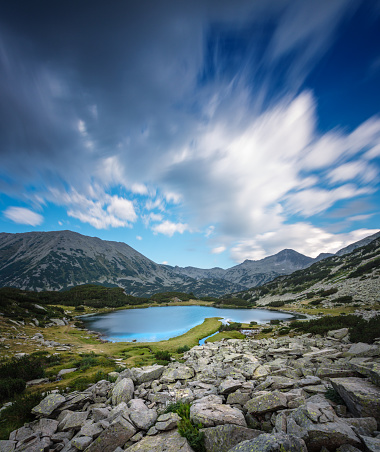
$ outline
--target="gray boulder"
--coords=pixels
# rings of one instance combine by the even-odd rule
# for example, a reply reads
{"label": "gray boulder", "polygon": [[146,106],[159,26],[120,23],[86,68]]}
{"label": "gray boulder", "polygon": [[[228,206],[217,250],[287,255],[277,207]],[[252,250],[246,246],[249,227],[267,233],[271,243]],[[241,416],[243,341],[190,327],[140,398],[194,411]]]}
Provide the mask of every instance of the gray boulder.
{"label": "gray boulder", "polygon": [[302,439],[292,436],[281,434],[263,434],[252,440],[244,441],[229,450],[228,452],[285,452],[308,452],[305,443]]}
{"label": "gray boulder", "polygon": [[380,421],[380,389],[370,382],[364,379],[352,377],[354,378],[339,378],[331,379],[331,382],[334,388],[339,394],[345,402],[350,411],[357,417],[374,417],[377,421],[379,425]]}
{"label": "gray boulder", "polygon": [[16,441],[4,440],[0,440],[0,451],[3,452],[13,452],[15,448],[16,444]]}
{"label": "gray boulder", "polygon": [[125,449],[128,452],[194,452],[190,446],[186,438],[181,437],[177,431],[172,432],[164,432],[154,436],[147,436],[135,444]]}
{"label": "gray boulder", "polygon": [[266,391],[262,391],[262,393],[256,396],[247,402],[244,406],[249,413],[260,414],[285,408],[287,407],[287,399],[285,395],[281,393],[276,391],[270,392]]}
{"label": "gray boulder", "polygon": [[32,413],[37,415],[44,416],[49,416],[56,409],[60,406],[66,401],[65,397],[59,394],[50,394],[42,400],[37,406],[32,409]]}
{"label": "gray boulder", "polygon": [[139,384],[150,381],[159,379],[163,372],[165,368],[165,366],[159,365],[153,365],[151,366],[147,366],[140,368],[134,368],[131,370],[132,372],[133,377],[132,377],[135,382],[135,383]]}
{"label": "gray boulder", "polygon": [[351,356],[360,357],[366,357],[379,356],[380,354],[380,349],[379,345],[374,344],[374,345],[359,342],[352,345],[348,351],[347,350],[347,355]]}
{"label": "gray boulder", "polygon": [[113,452],[117,447],[122,446],[136,433],[136,429],[121,415],[107,427],[95,441],[92,442],[86,450],[86,452]]}
{"label": "gray boulder", "polygon": [[261,431],[248,428],[232,424],[227,424],[219,426],[201,429],[204,434],[204,444],[207,452],[226,452],[233,447],[243,441],[244,441],[253,439],[264,433]]}
{"label": "gray boulder", "polygon": [[182,419],[181,418],[177,413],[169,412],[170,413],[166,413],[159,416],[155,425],[155,428],[159,431],[166,431],[171,430],[177,427],[178,422]]}
{"label": "gray boulder", "polygon": [[174,382],[178,380],[186,380],[191,378],[194,377],[194,371],[192,368],[182,364],[177,364],[173,366],[175,367],[167,367],[163,372],[161,377],[161,381],[165,383],[169,383]]}
{"label": "gray boulder", "polygon": [[247,427],[247,425],[243,413],[238,409],[225,404],[217,403],[202,402],[200,403],[194,403],[190,409],[190,419],[195,423],[201,423],[205,427],[211,427],[224,424],[233,424]]}
{"label": "gray boulder", "polygon": [[134,385],[132,379],[128,378],[124,378],[115,385],[112,391],[112,403],[113,405],[117,405],[122,402],[128,403],[133,397],[134,389]]}
{"label": "gray boulder", "polygon": [[150,427],[156,422],[157,418],[157,413],[155,410],[151,409],[146,409],[148,410],[140,411],[132,411],[129,416],[134,425],[139,429],[144,430],[149,430]]}

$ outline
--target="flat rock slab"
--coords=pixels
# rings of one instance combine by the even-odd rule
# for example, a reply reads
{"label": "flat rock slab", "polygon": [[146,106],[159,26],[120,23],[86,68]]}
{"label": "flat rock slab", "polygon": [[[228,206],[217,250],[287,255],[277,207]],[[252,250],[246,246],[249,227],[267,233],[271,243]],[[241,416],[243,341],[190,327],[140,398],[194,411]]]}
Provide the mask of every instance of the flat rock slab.
{"label": "flat rock slab", "polygon": [[32,413],[38,415],[45,416],[49,416],[56,409],[60,406],[66,401],[65,397],[59,394],[50,394],[41,401],[37,406],[32,409]]}
{"label": "flat rock slab", "polygon": [[204,441],[206,452],[226,452],[233,447],[243,441],[254,439],[263,433],[262,431],[231,424],[226,424],[224,425],[219,425],[215,427],[205,428],[201,430],[204,434]]}
{"label": "flat rock slab", "polygon": [[161,381],[165,383],[169,383],[174,382],[178,380],[186,380],[191,378],[194,377],[194,370],[190,367],[183,365],[178,365],[174,368],[166,368],[162,374],[161,379]]}
{"label": "flat rock slab", "polygon": [[263,434],[252,440],[244,441],[229,450],[228,452],[302,452],[308,452],[304,441],[299,438],[282,434]]}
{"label": "flat rock slab", "polygon": [[160,378],[162,374],[165,369],[165,366],[159,365],[154,365],[152,366],[146,366],[142,368],[134,368],[132,369],[133,379],[137,384],[139,384],[150,381],[155,380]]}
{"label": "flat rock slab", "polygon": [[255,397],[250,400],[244,405],[248,412],[254,414],[260,414],[285,408],[287,407],[287,399],[285,395],[279,392],[273,391],[275,392],[267,392],[263,394],[259,395]]}
{"label": "flat rock slab", "polygon": [[190,419],[196,424],[201,423],[205,427],[211,427],[224,424],[233,424],[247,427],[247,425],[243,413],[238,409],[225,404],[211,403],[194,403],[190,409]]}
{"label": "flat rock slab", "polygon": [[159,434],[155,436],[147,436],[137,443],[126,449],[126,451],[131,452],[194,452],[190,446],[186,438],[181,437],[177,431],[173,432],[166,432]]}
{"label": "flat rock slab", "polygon": [[334,388],[339,394],[345,402],[350,411],[357,417],[374,417],[380,425],[380,389],[372,383],[364,379],[352,377],[353,378],[339,378],[331,379],[331,382]]}

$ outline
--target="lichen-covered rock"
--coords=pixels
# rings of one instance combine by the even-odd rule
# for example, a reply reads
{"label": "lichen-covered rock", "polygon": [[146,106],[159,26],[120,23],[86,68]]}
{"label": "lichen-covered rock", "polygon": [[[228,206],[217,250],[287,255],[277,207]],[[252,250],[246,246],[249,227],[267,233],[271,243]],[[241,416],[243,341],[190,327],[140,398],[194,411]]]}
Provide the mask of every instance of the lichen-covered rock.
{"label": "lichen-covered rock", "polygon": [[205,427],[211,427],[224,424],[233,424],[247,427],[247,425],[243,413],[239,409],[231,407],[231,406],[219,403],[211,403],[204,402],[200,403],[194,403],[190,409],[190,418],[195,423],[201,423]]}
{"label": "lichen-covered rock", "polygon": [[155,428],[159,431],[167,431],[176,428],[178,423],[181,419],[179,415],[177,413],[169,412],[170,413],[166,413],[159,416],[155,425]]}
{"label": "lichen-covered rock", "polygon": [[77,437],[71,440],[71,444],[77,449],[82,451],[83,450],[84,450],[90,445],[93,440],[92,437],[84,436],[80,436],[82,437]]}
{"label": "lichen-covered rock", "polygon": [[267,391],[263,391],[262,393],[256,396],[247,402],[244,406],[249,413],[260,414],[285,408],[287,407],[287,399],[285,395],[279,392],[275,391],[271,392]]}
{"label": "lichen-covered rock", "polygon": [[362,343],[360,342],[352,345],[351,346],[349,350],[348,349],[347,354],[351,356],[362,357],[366,357],[379,356],[380,354],[380,346],[375,344],[371,345],[366,343]]}
{"label": "lichen-covered rock", "polygon": [[134,385],[132,379],[128,378],[124,378],[115,385],[112,391],[112,403],[113,405],[117,405],[122,402],[128,403],[133,397],[134,389]]}
{"label": "lichen-covered rock", "polygon": [[157,418],[157,413],[155,410],[151,409],[146,409],[148,410],[140,411],[132,411],[129,416],[131,420],[136,427],[137,428],[143,430],[149,430],[150,427],[156,422]]}
{"label": "lichen-covered rock", "polygon": [[309,452],[319,452],[324,445],[327,449],[334,450],[341,445],[346,444],[350,444],[354,446],[360,446],[360,441],[350,425],[337,417],[333,409],[327,402],[320,403],[307,402],[292,412],[287,423],[287,434],[292,434],[303,439],[307,446]]}
{"label": "lichen-covered rock", "polygon": [[264,433],[262,431],[231,424],[226,424],[224,425],[219,425],[215,427],[205,428],[201,430],[204,434],[204,443],[206,452],[227,452],[231,448],[243,441],[247,440],[251,440]]}
{"label": "lichen-covered rock", "polygon": [[380,388],[364,379],[352,377],[353,378],[339,378],[331,379],[331,382],[334,388],[339,394],[345,402],[351,412],[358,417],[374,417],[377,421],[379,425],[380,421]]}
{"label": "lichen-covered rock", "polygon": [[244,441],[229,450],[228,452],[302,452],[308,452],[304,441],[299,438],[282,434],[263,434],[252,440]]}
{"label": "lichen-covered rock", "polygon": [[123,417],[121,415],[110,424],[95,441],[92,442],[86,450],[86,452],[113,452],[117,447],[122,446],[136,433],[136,429]]}
{"label": "lichen-covered rock", "polygon": [[65,397],[59,394],[50,394],[42,400],[39,404],[32,409],[32,413],[38,415],[44,416],[48,416],[53,413],[53,411],[63,404],[66,400]]}
{"label": "lichen-covered rock", "polygon": [[194,371],[192,368],[182,364],[176,364],[172,366],[174,367],[167,367],[163,372],[161,377],[161,381],[165,383],[169,383],[174,382],[178,380],[186,380],[192,378],[194,375]]}
{"label": "lichen-covered rock", "polygon": [[163,372],[165,368],[165,366],[159,365],[154,365],[150,366],[146,366],[141,368],[134,368],[131,370],[132,372],[133,377],[132,377],[136,384],[140,384],[146,382],[159,379]]}
{"label": "lichen-covered rock", "polygon": [[13,452],[15,448],[17,442],[16,441],[4,440],[0,440],[0,451],[3,452]]}
{"label": "lichen-covered rock", "polygon": [[227,380],[223,380],[218,389],[219,389],[219,393],[224,395],[229,394],[235,391],[242,386],[242,382],[241,382],[237,380],[229,379],[225,379]]}
{"label": "lichen-covered rock", "polygon": [[190,446],[186,438],[181,437],[177,431],[172,432],[164,432],[154,436],[146,436],[140,441],[126,449],[125,448],[126,452],[194,452]]}

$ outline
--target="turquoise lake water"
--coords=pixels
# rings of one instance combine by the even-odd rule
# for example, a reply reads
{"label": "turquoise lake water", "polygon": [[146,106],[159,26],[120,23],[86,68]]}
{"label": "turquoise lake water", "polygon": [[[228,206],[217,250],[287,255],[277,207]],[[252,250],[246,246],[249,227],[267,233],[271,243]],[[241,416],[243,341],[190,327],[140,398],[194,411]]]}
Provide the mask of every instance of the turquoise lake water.
{"label": "turquoise lake water", "polygon": [[258,309],[229,309],[199,306],[164,306],[139,309],[132,309],[116,311],[111,313],[81,317],[87,329],[103,333],[105,339],[115,342],[123,342],[136,340],[138,342],[152,342],[164,340],[183,334],[193,327],[202,323],[205,318],[216,317],[221,317],[225,320],[243,323],[255,321],[261,324],[275,319],[288,320],[294,316],[280,312]]}

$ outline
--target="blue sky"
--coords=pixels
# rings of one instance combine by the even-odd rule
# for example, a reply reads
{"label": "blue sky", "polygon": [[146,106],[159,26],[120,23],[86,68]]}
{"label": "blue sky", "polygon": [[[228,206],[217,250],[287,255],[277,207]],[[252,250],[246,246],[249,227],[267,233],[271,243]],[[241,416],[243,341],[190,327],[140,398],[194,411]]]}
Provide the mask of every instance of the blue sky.
{"label": "blue sky", "polygon": [[246,259],[260,259],[288,247],[310,256],[332,252],[379,230],[380,90],[380,1],[340,0],[249,0],[140,1],[13,1],[0,4],[0,232],[45,231],[67,229],[104,239],[125,242],[158,263],[206,268],[217,266],[227,268]]}

